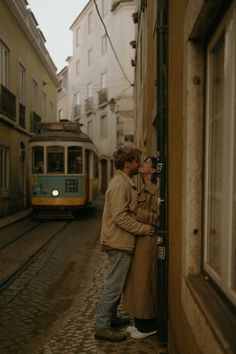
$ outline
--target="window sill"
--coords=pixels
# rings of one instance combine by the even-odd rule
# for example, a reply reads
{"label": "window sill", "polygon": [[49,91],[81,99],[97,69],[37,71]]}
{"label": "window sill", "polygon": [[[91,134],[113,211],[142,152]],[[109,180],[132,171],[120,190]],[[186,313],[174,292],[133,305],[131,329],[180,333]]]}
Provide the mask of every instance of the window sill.
{"label": "window sill", "polygon": [[189,276],[186,281],[186,282],[206,321],[210,327],[221,347],[223,348],[224,352],[231,353],[236,353],[236,318],[226,305],[223,300],[216,292],[209,283],[208,281],[203,278],[203,276]]}

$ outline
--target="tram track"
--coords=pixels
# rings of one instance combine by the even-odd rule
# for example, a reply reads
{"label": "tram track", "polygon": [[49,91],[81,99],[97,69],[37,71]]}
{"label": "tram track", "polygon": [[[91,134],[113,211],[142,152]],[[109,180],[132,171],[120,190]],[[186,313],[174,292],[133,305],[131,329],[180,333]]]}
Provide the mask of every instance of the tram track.
{"label": "tram track", "polygon": [[19,234],[15,238],[5,242],[0,248],[0,293],[9,287],[51,244],[56,238],[72,221],[56,221],[58,222],[39,223]]}

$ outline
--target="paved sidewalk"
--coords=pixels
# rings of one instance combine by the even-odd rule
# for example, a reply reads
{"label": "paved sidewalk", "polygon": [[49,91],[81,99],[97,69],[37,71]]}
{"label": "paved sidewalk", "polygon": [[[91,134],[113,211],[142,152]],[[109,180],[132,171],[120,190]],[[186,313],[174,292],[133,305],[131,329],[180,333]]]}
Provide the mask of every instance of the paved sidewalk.
{"label": "paved sidewalk", "polygon": [[156,335],[140,340],[135,340],[130,337],[125,342],[113,343],[105,341],[99,341],[94,339],[95,314],[96,305],[100,296],[100,292],[104,282],[106,270],[106,258],[105,254],[101,253],[98,244],[96,248],[91,256],[90,263],[88,267],[79,291],[72,307],[62,325],[56,329],[35,353],[36,354],[97,354],[108,353],[125,354],[123,353],[132,354],[136,353],[143,354],[148,353],[150,354],[161,353],[160,346],[159,348]]}
{"label": "paved sidewalk", "polygon": [[2,217],[0,217],[0,229],[9,225],[10,224],[17,222],[17,221],[27,217],[28,216],[33,213],[33,209],[29,208],[22,211],[15,213]]}

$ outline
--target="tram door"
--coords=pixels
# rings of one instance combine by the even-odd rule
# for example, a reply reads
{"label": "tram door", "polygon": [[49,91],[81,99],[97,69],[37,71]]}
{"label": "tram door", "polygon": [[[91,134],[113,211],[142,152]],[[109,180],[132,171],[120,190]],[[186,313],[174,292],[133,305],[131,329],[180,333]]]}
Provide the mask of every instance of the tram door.
{"label": "tram door", "polygon": [[89,200],[90,181],[90,161],[89,156],[90,158],[90,154],[89,150],[85,150],[85,199],[87,203]]}
{"label": "tram door", "polygon": [[106,159],[102,159],[101,162],[101,193],[104,194],[105,194],[107,187],[107,161]]}

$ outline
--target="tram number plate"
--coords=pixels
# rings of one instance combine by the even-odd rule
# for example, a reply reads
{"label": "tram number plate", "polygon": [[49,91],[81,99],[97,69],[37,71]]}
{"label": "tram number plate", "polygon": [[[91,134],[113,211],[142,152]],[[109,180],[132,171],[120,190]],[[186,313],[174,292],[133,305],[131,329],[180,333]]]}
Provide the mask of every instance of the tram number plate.
{"label": "tram number plate", "polygon": [[71,179],[70,181],[69,179],[65,181],[66,192],[77,192],[78,190],[78,181],[76,180]]}

